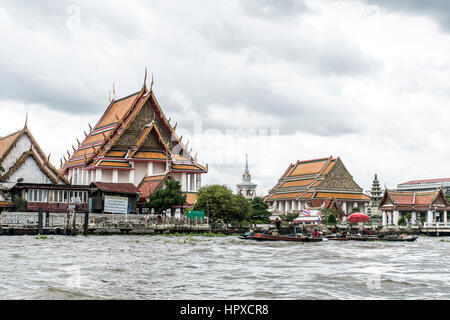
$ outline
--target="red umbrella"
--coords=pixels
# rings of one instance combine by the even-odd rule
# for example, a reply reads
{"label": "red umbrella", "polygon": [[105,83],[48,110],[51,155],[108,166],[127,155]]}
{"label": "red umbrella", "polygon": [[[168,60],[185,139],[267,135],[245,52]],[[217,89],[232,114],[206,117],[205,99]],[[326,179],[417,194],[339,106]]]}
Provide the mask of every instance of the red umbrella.
{"label": "red umbrella", "polygon": [[347,221],[351,222],[352,223],[357,223],[366,221],[370,221],[370,219],[368,215],[362,213],[356,212],[357,213],[353,213],[347,217]]}

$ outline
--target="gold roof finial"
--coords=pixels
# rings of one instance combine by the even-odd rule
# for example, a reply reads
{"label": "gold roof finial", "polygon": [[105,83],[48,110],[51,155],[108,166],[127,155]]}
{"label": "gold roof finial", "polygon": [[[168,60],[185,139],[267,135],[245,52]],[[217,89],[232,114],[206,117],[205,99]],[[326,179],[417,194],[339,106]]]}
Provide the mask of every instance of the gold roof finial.
{"label": "gold roof finial", "polygon": [[61,157],[60,160],[60,167],[63,167],[63,162]]}
{"label": "gold roof finial", "polygon": [[70,159],[70,154],[68,149],[67,151],[67,154]]}
{"label": "gold roof finial", "polygon": [[88,135],[88,134],[84,131],[83,131],[86,138]]}
{"label": "gold roof finial", "polygon": [[64,162],[67,162],[67,160],[65,156],[66,155],[63,156]]}
{"label": "gold roof finial", "polygon": [[147,90],[145,89],[147,89],[146,85],[147,77],[147,67],[145,67],[145,74],[144,78],[143,89]]}
{"label": "gold roof finial", "polygon": [[89,122],[88,125],[90,129],[90,131],[92,131],[92,127]]}
{"label": "gold roof finial", "polygon": [[76,150],[72,144],[72,148],[75,153]]}
{"label": "gold roof finial", "polygon": [[153,72],[152,74],[152,79],[150,89],[151,92],[152,90],[152,89],[154,81]]}
{"label": "gold roof finial", "polygon": [[26,118],[24,126],[24,128],[27,128],[28,118],[28,111],[26,114]]}
{"label": "gold roof finial", "polygon": [[76,141],[77,140],[78,146],[78,148],[81,144],[79,140],[78,139],[77,137]]}
{"label": "gold roof finial", "polygon": [[175,131],[177,126],[177,121],[175,125],[173,128],[174,132]]}
{"label": "gold roof finial", "polygon": [[49,154],[47,158],[47,162],[51,161],[50,160],[50,158],[51,154]]}
{"label": "gold roof finial", "polygon": [[115,84],[113,81],[113,99],[117,98],[116,97]]}

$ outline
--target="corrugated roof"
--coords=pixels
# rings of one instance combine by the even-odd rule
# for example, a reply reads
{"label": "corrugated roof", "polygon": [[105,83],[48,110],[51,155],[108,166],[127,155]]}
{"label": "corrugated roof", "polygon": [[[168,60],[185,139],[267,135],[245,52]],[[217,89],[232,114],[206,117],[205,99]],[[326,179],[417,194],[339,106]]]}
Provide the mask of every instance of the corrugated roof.
{"label": "corrugated roof", "polygon": [[139,190],[134,184],[130,183],[111,183],[93,182],[92,185],[104,192],[116,193],[123,194],[139,194],[140,192]]}

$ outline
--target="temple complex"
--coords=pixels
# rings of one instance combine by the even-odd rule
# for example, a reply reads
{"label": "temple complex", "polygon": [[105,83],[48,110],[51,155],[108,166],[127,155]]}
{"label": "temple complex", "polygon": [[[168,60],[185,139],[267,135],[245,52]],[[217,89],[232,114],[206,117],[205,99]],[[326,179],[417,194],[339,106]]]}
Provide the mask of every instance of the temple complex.
{"label": "temple complex", "polygon": [[152,89],[153,81],[148,91],[145,80],[141,90],[128,96],[118,99],[112,99],[103,115],[94,127],[89,125],[89,133],[85,133],[85,138],[82,142],[78,141],[78,147],[73,147],[73,153],[67,152],[68,157],[61,161],[62,171],[66,178],[76,185],[88,185],[94,182],[115,183],[133,183],[141,192],[141,197],[147,199],[151,194],[164,185],[164,180],[171,179],[179,181],[183,192],[187,194],[187,206],[195,204],[197,191],[201,186],[201,175],[208,172],[208,168],[199,164],[196,155],[192,156],[188,147],[189,141],[185,145],[176,133],[177,123],[173,126],[163,113]]}
{"label": "temple complex", "polygon": [[256,187],[258,186],[251,181],[251,176],[249,172],[248,163],[248,155],[246,155],[246,165],[244,173],[242,176],[242,182],[236,185],[237,189],[237,194],[241,194],[248,199],[253,199],[256,195]]}
{"label": "temple complex", "polygon": [[347,214],[351,212],[353,208],[358,208],[359,212],[364,212],[365,205],[369,203],[370,197],[362,192],[362,188],[359,187],[345,167],[340,158],[334,158],[331,156],[327,158],[299,161],[290,165],[280,178],[275,186],[269,191],[269,195],[265,200],[270,206],[275,207],[281,212],[286,213],[307,208],[338,208],[343,214]]}
{"label": "temple complex", "polygon": [[442,189],[435,191],[416,192],[412,191],[396,191],[386,190],[380,202],[380,208],[382,212],[382,225],[385,226],[398,225],[400,219],[404,219],[406,223],[413,224],[422,224],[426,226],[432,226],[437,224],[448,225],[448,211],[450,210],[450,206]]}

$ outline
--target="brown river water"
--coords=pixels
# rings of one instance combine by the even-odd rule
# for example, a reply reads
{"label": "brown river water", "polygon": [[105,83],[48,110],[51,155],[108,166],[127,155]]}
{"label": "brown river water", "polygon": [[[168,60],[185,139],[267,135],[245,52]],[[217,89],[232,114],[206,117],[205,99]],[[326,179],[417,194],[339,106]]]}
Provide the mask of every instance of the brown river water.
{"label": "brown river water", "polygon": [[232,237],[147,236],[118,235],[83,237],[50,236],[46,239],[37,239],[33,236],[0,236],[0,299],[121,299],[178,300],[289,299],[450,299],[450,237],[421,237],[413,243],[348,241],[344,242],[326,241],[317,243],[259,242]]}

